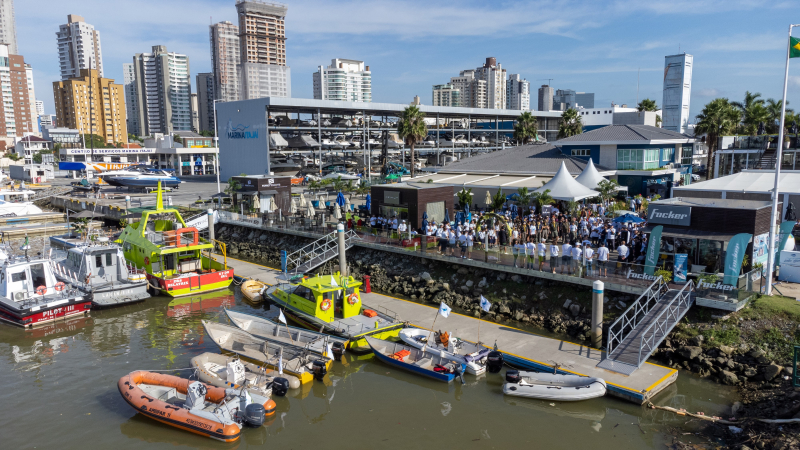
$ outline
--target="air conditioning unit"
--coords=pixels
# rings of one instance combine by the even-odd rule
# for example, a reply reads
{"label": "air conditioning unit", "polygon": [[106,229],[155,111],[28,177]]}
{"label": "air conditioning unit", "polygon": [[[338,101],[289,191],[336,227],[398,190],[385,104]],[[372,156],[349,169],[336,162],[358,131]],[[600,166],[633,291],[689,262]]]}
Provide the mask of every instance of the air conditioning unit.
{"label": "air conditioning unit", "polygon": [[17,301],[23,300],[29,298],[29,293],[26,291],[21,291],[14,294],[14,299]]}

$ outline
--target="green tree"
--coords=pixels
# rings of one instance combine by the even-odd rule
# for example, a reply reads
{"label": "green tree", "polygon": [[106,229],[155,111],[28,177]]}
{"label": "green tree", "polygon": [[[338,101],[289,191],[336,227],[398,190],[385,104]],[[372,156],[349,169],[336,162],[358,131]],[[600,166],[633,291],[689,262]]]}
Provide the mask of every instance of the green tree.
{"label": "green tree", "polygon": [[[765,105],[769,115],[769,121],[767,124],[767,132],[773,134],[777,134],[781,116],[781,111],[783,104],[783,100],[775,100],[771,98],[767,100]],[[793,109],[786,107],[786,114],[793,114]],[[787,107],[789,103],[787,100]]]}
{"label": "green tree", "polygon": [[767,126],[771,119],[769,111],[762,102],[760,103],[752,103],[745,112],[743,122],[741,128],[742,133],[748,135],[756,135],[757,133],[759,123],[763,122]]}
{"label": "green tree", "polygon": [[529,191],[527,187],[523,187],[518,189],[517,193],[518,197],[518,201],[522,206],[526,208],[530,206],[534,198],[533,193]]}
{"label": "green tree", "polygon": [[501,210],[506,201],[506,200],[501,187],[493,197],[492,196],[492,201],[490,206],[493,211],[497,212]]}
{"label": "green tree", "polygon": [[[761,99],[761,93],[752,93],[746,90],[743,102],[730,102],[734,107],[738,108],[741,114],[742,132],[745,134],[755,135],[755,132],[749,133],[743,132],[746,126],[753,121],[748,119],[748,113],[754,105],[759,105],[764,106],[764,99]],[[755,122],[756,126],[759,122]]]}
{"label": "green tree", "polygon": [[599,183],[596,189],[599,193],[601,198],[605,201],[609,201],[614,198],[617,194],[620,186],[616,180],[610,180],[606,179]]}
{"label": "green tree", "polygon": [[182,143],[182,137],[180,135],[176,134],[174,134],[173,137],[173,141],[177,143]]}
{"label": "green tree", "polygon": [[582,125],[581,118],[577,110],[570,108],[562,113],[561,120],[557,137],[559,139],[567,138],[582,133]]}
{"label": "green tree", "polygon": [[472,192],[472,188],[466,189],[468,188],[463,188],[456,194],[462,209],[466,205],[471,205],[473,196]]}
{"label": "green tree", "polygon": [[531,112],[526,111],[519,116],[514,124],[514,133],[513,135],[515,140],[523,145],[531,141],[536,139],[538,131],[538,125],[536,117],[533,116]]}
{"label": "green tree", "polygon": [[48,154],[52,154],[52,151],[48,150],[42,150],[35,153],[34,153],[32,157],[32,161],[37,164],[41,164],[43,160],[43,156],[41,155]]}
{"label": "green tree", "polygon": [[230,177],[227,183],[229,185],[225,188],[224,192],[229,195],[232,196],[237,191],[241,189],[241,183],[233,177]]}
{"label": "green tree", "polygon": [[129,142],[133,141],[134,142],[138,142],[142,143],[143,141],[143,139],[131,133],[128,133],[128,138]]}
{"label": "green tree", "polygon": [[550,189],[546,189],[545,191],[539,192],[536,191],[532,193],[533,203],[537,205],[537,212],[541,215],[544,206],[553,204],[555,201],[550,194]]}
{"label": "green tree", "polygon": [[731,134],[736,128],[740,122],[741,117],[740,112],[735,106],[731,104],[727,98],[718,98],[711,101],[704,106],[701,112],[697,117],[697,123],[695,129],[695,136],[706,134],[706,143],[709,149],[708,158],[708,165],[705,179],[709,179],[713,173],[715,153],[718,143],[718,138],[727,134]]}
{"label": "green tree", "polygon": [[427,126],[424,120],[425,114],[416,106],[412,105],[405,108],[398,122],[397,129],[399,136],[404,139],[406,143],[410,148],[410,170],[412,179],[415,175],[416,170],[415,165],[415,147],[416,143],[422,140],[427,134]]}
{"label": "green tree", "polygon": [[22,158],[21,157],[19,154],[15,153],[8,153],[6,156],[13,161],[18,161]]}
{"label": "green tree", "polygon": [[656,112],[658,109],[656,102],[657,101],[647,98],[639,102],[637,108],[639,112]]}
{"label": "green tree", "polygon": [[200,135],[204,137],[213,137],[213,132],[210,130],[203,130],[199,132]]}

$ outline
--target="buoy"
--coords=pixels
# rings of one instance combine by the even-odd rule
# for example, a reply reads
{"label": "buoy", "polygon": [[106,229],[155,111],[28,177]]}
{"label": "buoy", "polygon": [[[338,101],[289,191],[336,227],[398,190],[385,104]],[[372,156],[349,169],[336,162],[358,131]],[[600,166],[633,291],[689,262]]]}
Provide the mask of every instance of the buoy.
{"label": "buoy", "polygon": [[59,292],[63,291],[65,287],[65,283],[58,281],[60,282],[56,283],[55,287],[54,287],[57,292]]}
{"label": "buoy", "polygon": [[35,291],[38,295],[44,295],[47,291],[47,287],[43,285],[38,287],[37,287]]}

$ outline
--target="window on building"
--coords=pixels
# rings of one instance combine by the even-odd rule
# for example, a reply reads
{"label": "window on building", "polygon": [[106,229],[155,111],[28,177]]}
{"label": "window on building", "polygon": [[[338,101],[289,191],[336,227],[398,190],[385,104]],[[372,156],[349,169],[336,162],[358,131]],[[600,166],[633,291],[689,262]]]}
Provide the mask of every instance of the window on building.
{"label": "window on building", "polygon": [[659,166],[659,149],[617,149],[617,169],[626,170],[634,170],[657,169]]}
{"label": "window on building", "polygon": [[571,149],[571,155],[574,156],[590,156],[590,149]]}
{"label": "window on building", "polygon": [[662,149],[662,159],[668,163],[673,162],[674,160],[674,147],[669,147],[671,148],[666,148]]}
{"label": "window on building", "polygon": [[686,165],[693,165],[693,146],[690,144],[682,146],[681,160],[681,164]]}

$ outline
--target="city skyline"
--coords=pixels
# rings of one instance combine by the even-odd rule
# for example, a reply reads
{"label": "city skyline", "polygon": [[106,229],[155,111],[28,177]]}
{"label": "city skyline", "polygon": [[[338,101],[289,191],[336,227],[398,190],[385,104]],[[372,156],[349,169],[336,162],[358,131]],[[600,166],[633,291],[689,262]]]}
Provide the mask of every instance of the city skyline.
{"label": "city skyline", "polygon": [[[635,104],[637,97],[637,72],[639,76],[638,99],[651,98],[661,105],[664,56],[686,51],[696,57],[690,116],[692,121],[706,103],[719,95],[740,102],[745,90],[761,92],[764,97],[781,98],[786,25],[780,10],[789,11],[789,3],[765,6],[733,2],[679,2],[654,6],[622,1],[604,5],[576,2],[555,5],[533,2],[488,6],[473,1],[457,6],[426,6],[425,16],[413,15],[422,3],[393,1],[376,4],[285,1],[291,12],[286,18],[286,64],[292,67],[292,97],[314,98],[308,74],[316,70],[320,62],[340,57],[369,61],[373,72],[373,101],[408,104],[418,94],[428,104],[431,85],[439,83],[490,54],[530,82],[532,93],[550,77],[554,88],[596,92],[596,105]],[[78,5],[45,0],[34,5],[27,2],[15,2],[18,50],[33,67],[38,99],[44,102],[46,113],[53,113],[53,94],[43,87],[60,78],[55,33],[67,14],[81,15],[103,35],[104,76],[123,81],[122,65],[143,48],[161,44],[189,56],[193,63],[191,76],[212,70],[207,26],[226,20],[237,23],[234,0],[198,0],[190,10],[177,0],[122,1],[108,12],[98,0],[88,0]],[[791,69],[789,104],[800,104],[800,68]],[[139,15],[150,6],[163,12],[156,15]],[[514,29],[514,44],[509,46],[508,29]],[[137,27],[123,27],[135,16]],[[425,64],[412,64],[419,59],[423,48]],[[451,22],[441,23],[444,17],[451,17]],[[173,19],[179,11],[181,21]],[[91,14],[103,10],[103,16]],[[748,27],[730,27],[739,23]]]}

